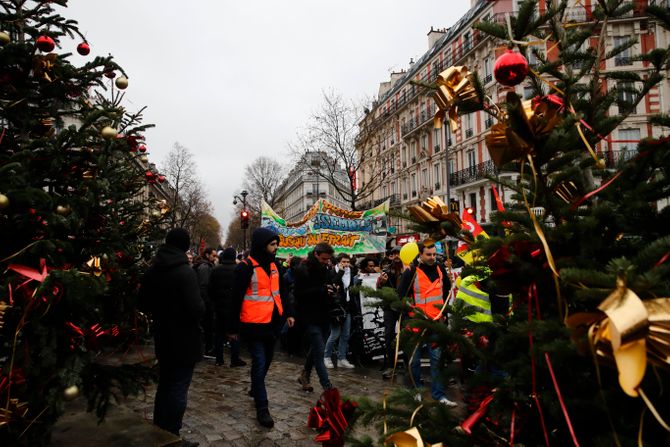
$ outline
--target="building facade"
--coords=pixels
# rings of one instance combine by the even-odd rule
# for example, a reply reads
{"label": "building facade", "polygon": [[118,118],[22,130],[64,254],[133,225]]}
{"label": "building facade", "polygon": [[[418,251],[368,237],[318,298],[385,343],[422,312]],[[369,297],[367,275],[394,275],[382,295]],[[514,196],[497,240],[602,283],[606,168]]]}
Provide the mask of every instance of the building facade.
{"label": "building facade", "polygon": [[[323,153],[314,152],[305,154],[305,158],[292,169],[280,186],[276,194],[274,209],[277,213],[288,222],[295,222],[300,220],[303,216],[319,199],[323,199],[339,207],[348,209],[349,205],[335,187],[317,173],[324,168],[320,163],[336,163]],[[349,181],[346,172],[341,169],[341,175],[336,175],[339,188],[347,190]]]}
{"label": "building facade", "polygon": [[[472,207],[479,223],[489,222],[492,211],[496,209],[495,195],[489,177],[513,181],[514,173],[497,170],[490,158],[484,139],[495,119],[483,111],[459,115],[457,131],[453,132],[448,124],[439,129],[433,128],[433,119],[436,109],[430,90],[410,82],[433,83],[439,73],[451,66],[467,66],[470,71],[477,74],[493,103],[502,103],[510,88],[498,84],[493,77],[494,61],[506,48],[502,43],[472,28],[478,21],[490,21],[504,24],[508,14],[517,12],[521,0],[473,1],[470,10],[449,29],[431,29],[428,34],[428,51],[406,70],[391,74],[390,80],[381,83],[376,101],[360,123],[360,134],[357,144],[358,154],[364,159],[374,153],[382,157],[383,172],[372,172],[363,164],[359,173],[359,181],[366,182],[381,173],[384,180],[373,196],[371,202],[379,202],[390,197],[392,208],[403,209],[434,195],[440,196],[445,202],[457,204],[459,208]],[[608,22],[605,45],[607,51],[633,37],[636,41],[634,46],[614,59],[608,60],[604,70],[623,70],[644,73],[646,64],[631,57],[668,45],[669,34],[645,15],[646,0],[633,0],[634,9],[626,17]],[[597,149],[610,164],[634,151],[637,141],[648,136],[659,136],[661,131],[650,124],[649,116],[668,109],[670,86],[666,80],[661,85],[651,90],[632,113]],[[565,18],[576,23],[588,21],[593,0],[571,0]],[[513,89],[527,100],[535,94],[527,80]],[[550,58],[554,43],[546,42],[535,47]],[[497,188],[502,201],[508,201],[511,194],[502,187]],[[404,221],[398,220],[394,223],[399,234],[407,232]],[[546,8],[546,0],[538,0],[537,7],[541,12]],[[594,36],[586,42],[592,46],[597,45],[599,36]],[[539,61],[531,55],[528,62],[531,66]],[[610,114],[619,114],[617,106],[611,106]],[[659,1],[650,2],[668,4],[667,0]]]}

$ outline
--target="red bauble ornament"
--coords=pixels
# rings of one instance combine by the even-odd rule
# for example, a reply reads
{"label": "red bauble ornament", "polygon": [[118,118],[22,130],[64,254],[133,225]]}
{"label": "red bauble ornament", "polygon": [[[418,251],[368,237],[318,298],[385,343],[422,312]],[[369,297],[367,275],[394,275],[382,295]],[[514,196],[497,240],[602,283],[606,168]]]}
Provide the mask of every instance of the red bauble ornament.
{"label": "red bauble ornament", "polygon": [[163,183],[165,180],[165,176],[161,174],[161,175],[158,176],[158,181],[159,183]]}
{"label": "red bauble ornament", "polygon": [[105,67],[104,72],[103,71],[104,76],[110,79],[113,79],[116,75],[115,71],[114,71],[113,67],[109,66],[110,67]]}
{"label": "red bauble ornament", "polygon": [[84,42],[81,42],[77,47],[77,51],[80,55],[85,56],[89,54],[90,52],[90,47],[88,43]]}
{"label": "red bauble ornament", "polygon": [[145,178],[149,181],[153,180],[154,176],[153,172],[152,172],[149,170],[148,169],[145,173]]}
{"label": "red bauble ornament", "polygon": [[529,67],[528,62],[522,54],[515,52],[508,50],[496,60],[494,67],[494,75],[496,80],[500,83],[506,86],[514,86],[519,84],[525,79],[529,72]]}
{"label": "red bauble ornament", "polygon": [[146,146],[144,145],[140,145],[138,149],[141,153],[145,153],[147,150]]}
{"label": "red bauble ornament", "polygon": [[42,35],[37,38],[36,43],[37,47],[42,51],[47,53],[53,51],[55,47],[55,42],[51,37],[44,35]]}

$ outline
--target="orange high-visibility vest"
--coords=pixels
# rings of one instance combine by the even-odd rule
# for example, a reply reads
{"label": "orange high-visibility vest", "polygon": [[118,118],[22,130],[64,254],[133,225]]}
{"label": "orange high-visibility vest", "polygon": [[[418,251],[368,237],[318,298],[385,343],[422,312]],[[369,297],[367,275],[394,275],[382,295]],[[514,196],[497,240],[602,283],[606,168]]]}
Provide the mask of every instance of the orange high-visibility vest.
{"label": "orange high-visibility vest", "polygon": [[264,269],[252,258],[248,257],[253,267],[253,272],[250,284],[245,294],[242,304],[240,316],[240,321],[244,323],[270,323],[272,316],[275,303],[281,317],[283,310],[279,292],[279,272],[274,262],[270,264],[271,275],[269,277]]}
{"label": "orange high-visibility vest", "polygon": [[[434,282],[431,282],[427,275],[417,266],[413,287],[414,293],[414,307],[422,310],[424,314],[433,319],[437,319],[440,314],[440,308],[444,304],[443,289],[443,274],[439,267],[437,267],[438,277]],[[436,307],[438,304],[440,307]]]}

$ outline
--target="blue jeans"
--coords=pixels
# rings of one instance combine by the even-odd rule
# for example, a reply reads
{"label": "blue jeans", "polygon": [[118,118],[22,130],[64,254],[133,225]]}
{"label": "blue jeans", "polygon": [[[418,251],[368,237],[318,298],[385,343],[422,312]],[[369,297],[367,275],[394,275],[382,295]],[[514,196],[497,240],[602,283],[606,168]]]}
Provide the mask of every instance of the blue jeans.
{"label": "blue jeans", "polygon": [[325,358],[332,358],[333,348],[335,341],[339,339],[337,356],[340,361],[346,359],[348,350],[348,344],[350,336],[351,324],[351,315],[347,313],[345,319],[341,325],[330,325],[330,334],[325,346]]}
{"label": "blue jeans", "polygon": [[155,425],[178,436],[182,425],[183,416],[187,406],[187,396],[195,365],[171,365],[159,363],[159,380],[155,398],[154,412],[153,421]]}
{"label": "blue jeans", "polygon": [[306,332],[309,342],[309,347],[304,368],[305,373],[307,378],[309,378],[313,367],[316,371],[321,385],[324,389],[328,389],[332,387],[329,379],[327,370],[324,363],[324,328],[318,325],[312,324],[308,324],[306,327]]}
{"label": "blue jeans", "polygon": [[417,388],[423,388],[423,382],[421,378],[421,358],[427,351],[430,361],[431,383],[431,395],[433,399],[438,400],[446,396],[444,385],[441,378],[438,364],[441,356],[441,349],[431,347],[428,343],[424,343],[417,348],[411,361],[411,372],[414,383]]}
{"label": "blue jeans", "polygon": [[256,341],[249,341],[248,348],[252,362],[250,371],[251,377],[251,392],[254,398],[256,410],[268,408],[268,399],[265,384],[265,378],[273,358],[275,342],[274,337],[269,337],[265,339]]}

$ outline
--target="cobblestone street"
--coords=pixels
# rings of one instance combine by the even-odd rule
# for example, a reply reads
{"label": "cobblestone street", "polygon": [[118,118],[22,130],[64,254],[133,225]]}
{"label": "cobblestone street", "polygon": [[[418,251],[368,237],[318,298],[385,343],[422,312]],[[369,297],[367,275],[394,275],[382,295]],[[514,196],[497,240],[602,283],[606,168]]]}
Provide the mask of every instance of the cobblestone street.
{"label": "cobblestone street", "polygon": [[[312,394],[301,391],[297,378],[301,370],[302,360],[277,351],[266,380],[271,413],[275,421],[274,429],[265,429],[257,423],[253,401],[247,394],[250,387],[249,366],[238,368],[216,367],[213,359],[206,359],[197,366],[189,393],[188,405],[181,434],[186,439],[199,442],[201,446],[291,446],[314,445],[313,439],[317,432],[306,426],[309,410],[315,403],[321,392],[315,372],[311,380],[316,389]],[[329,370],[331,380],[344,396],[367,396],[374,399],[381,399],[385,390],[389,390],[399,386],[383,380],[378,368],[362,368]],[[152,417],[155,388],[150,388],[146,395],[126,401],[126,405],[150,421]],[[248,362],[248,357],[242,357]]]}

